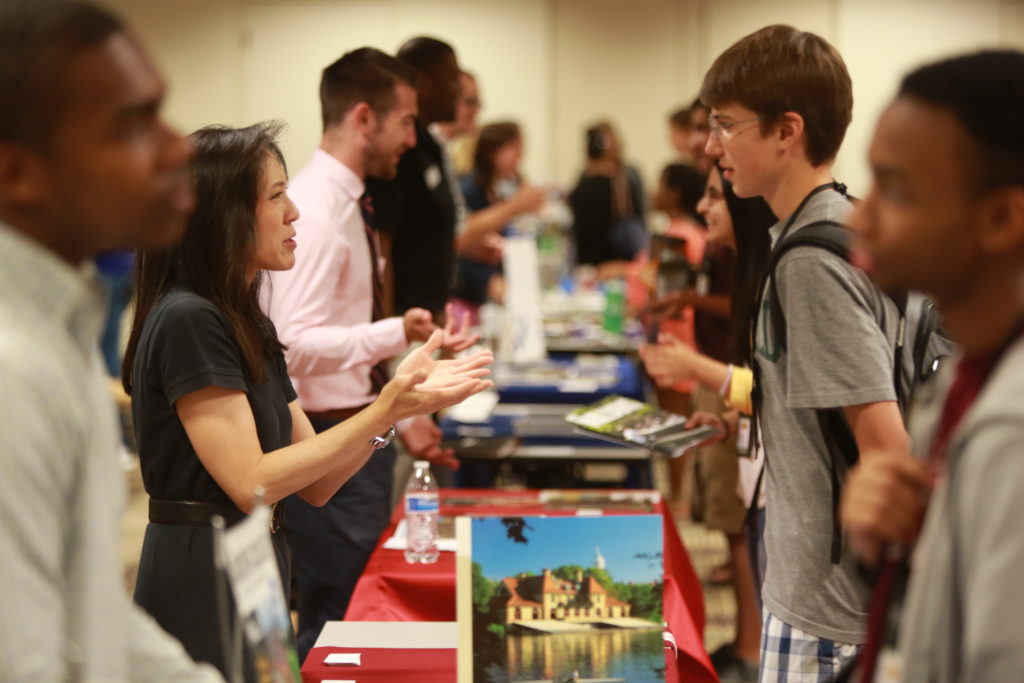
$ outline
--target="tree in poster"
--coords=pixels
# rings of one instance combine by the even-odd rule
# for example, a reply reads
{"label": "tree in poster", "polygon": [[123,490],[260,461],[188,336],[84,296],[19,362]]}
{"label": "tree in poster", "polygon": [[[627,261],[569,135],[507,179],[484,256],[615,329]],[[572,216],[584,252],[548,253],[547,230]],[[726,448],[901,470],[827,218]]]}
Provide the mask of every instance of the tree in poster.
{"label": "tree in poster", "polygon": [[487,662],[502,661],[504,654],[503,641],[505,634],[504,628],[500,623],[500,606],[496,599],[499,592],[500,582],[491,581],[485,577],[480,563],[473,561],[471,571],[472,580],[473,626],[473,650],[481,656],[474,656],[474,681],[489,683],[492,679],[486,670]]}

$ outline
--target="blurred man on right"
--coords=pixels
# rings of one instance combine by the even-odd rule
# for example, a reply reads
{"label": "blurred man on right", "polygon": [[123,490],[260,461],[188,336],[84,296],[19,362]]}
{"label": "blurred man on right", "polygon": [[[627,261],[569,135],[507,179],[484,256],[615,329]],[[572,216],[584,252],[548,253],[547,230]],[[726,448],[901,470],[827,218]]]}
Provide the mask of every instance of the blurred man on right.
{"label": "blurred man on right", "polygon": [[[1021,589],[1024,541],[1019,525],[1024,516],[1024,402],[1024,163],[1024,52],[989,51],[958,57],[923,67],[905,77],[897,96],[880,118],[869,153],[874,185],[852,221],[860,236],[861,262],[884,289],[920,289],[933,298],[963,355],[922,388],[909,426],[916,458],[905,452],[884,453],[885,457],[865,458],[851,475],[844,494],[842,520],[853,547],[867,565],[881,566],[872,604],[868,640],[858,666],[861,681],[1018,681],[1024,668],[1024,593]],[[908,569],[906,600],[901,606]]]}

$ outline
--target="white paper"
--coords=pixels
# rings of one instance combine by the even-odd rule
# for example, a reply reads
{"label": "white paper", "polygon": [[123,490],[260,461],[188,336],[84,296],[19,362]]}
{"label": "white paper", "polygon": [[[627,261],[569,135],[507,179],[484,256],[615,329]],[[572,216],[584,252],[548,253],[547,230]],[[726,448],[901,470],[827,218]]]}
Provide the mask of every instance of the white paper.
{"label": "white paper", "polygon": [[331,653],[326,656],[323,663],[327,665],[352,666],[361,666],[361,653]]}
{"label": "white paper", "polygon": [[267,600],[271,590],[280,584],[275,557],[269,537],[270,511],[266,506],[257,506],[247,518],[224,532],[223,539],[226,566],[230,577],[238,614],[244,617],[253,612]]}
{"label": "white paper", "polygon": [[495,407],[499,401],[499,394],[494,391],[483,391],[468,398],[449,409],[447,416],[460,423],[476,424],[487,423],[490,419]]}
{"label": "white paper", "polygon": [[458,645],[457,626],[455,622],[383,622],[327,621],[318,637],[314,647],[343,647],[351,649],[455,649]]}
{"label": "white paper", "polygon": [[661,494],[655,490],[617,490],[609,493],[612,501],[618,501],[648,502],[652,504],[658,504],[661,500]]}
{"label": "white paper", "polygon": [[562,393],[582,393],[587,394],[596,393],[600,388],[600,383],[592,379],[573,379],[561,381],[558,385],[558,391]]}

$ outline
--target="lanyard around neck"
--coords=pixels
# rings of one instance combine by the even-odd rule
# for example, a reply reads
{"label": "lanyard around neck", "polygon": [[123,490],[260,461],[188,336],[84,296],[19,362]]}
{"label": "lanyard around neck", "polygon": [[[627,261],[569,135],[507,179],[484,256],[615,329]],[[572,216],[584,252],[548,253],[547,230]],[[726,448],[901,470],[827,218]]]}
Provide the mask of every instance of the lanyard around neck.
{"label": "lanyard around neck", "polygon": [[802,211],[814,196],[829,189],[832,189],[841,194],[844,198],[849,199],[846,185],[833,180],[834,181],[817,186],[808,193],[788,219],[776,243],[779,244],[786,237]]}
{"label": "lanyard around neck", "polygon": [[[786,237],[802,211],[814,196],[829,189],[833,189],[848,198],[846,184],[834,181],[820,185],[812,189],[803,199],[788,219],[773,247],[773,251],[779,246]],[[755,297],[754,315],[748,330],[751,352],[751,368],[755,366],[756,362],[754,349],[755,333],[755,325],[761,311],[766,283],[772,275],[767,267],[761,277]]]}

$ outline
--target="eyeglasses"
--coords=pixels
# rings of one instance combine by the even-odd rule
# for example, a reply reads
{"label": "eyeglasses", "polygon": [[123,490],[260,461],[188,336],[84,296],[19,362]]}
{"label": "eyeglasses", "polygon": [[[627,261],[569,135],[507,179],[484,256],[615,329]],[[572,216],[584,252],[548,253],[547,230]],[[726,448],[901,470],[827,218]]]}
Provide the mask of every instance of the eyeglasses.
{"label": "eyeglasses", "polygon": [[733,135],[731,131],[735,126],[747,123],[765,120],[765,115],[739,121],[722,121],[714,117],[710,117],[708,121],[708,125],[712,134],[720,141],[730,140]]}

